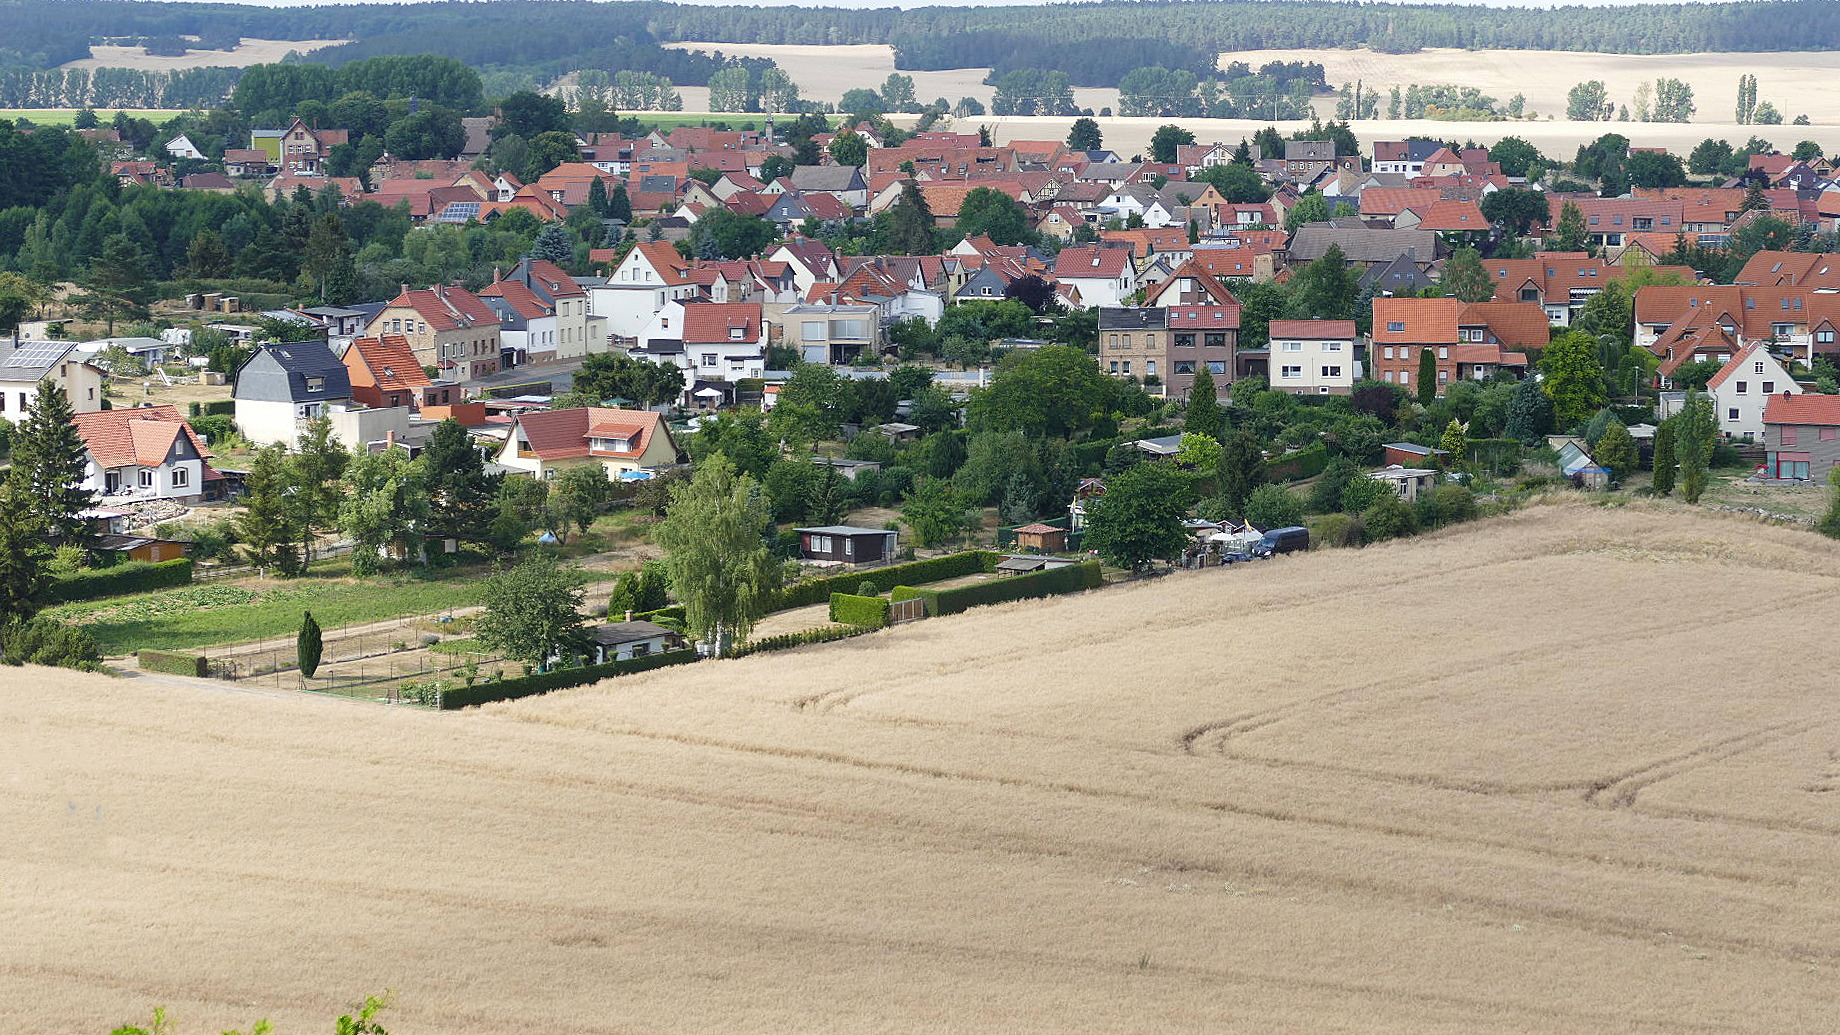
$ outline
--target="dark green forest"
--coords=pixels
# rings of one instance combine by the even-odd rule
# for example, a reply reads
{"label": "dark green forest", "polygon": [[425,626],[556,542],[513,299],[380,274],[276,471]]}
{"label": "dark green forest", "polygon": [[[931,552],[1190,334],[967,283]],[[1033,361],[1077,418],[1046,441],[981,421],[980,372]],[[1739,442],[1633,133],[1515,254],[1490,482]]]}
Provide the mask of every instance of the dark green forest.
{"label": "dark green forest", "polygon": [[536,0],[271,8],[221,4],[137,2],[129,0],[0,0],[0,22],[10,30],[0,42],[0,70],[43,70],[84,56],[95,42],[139,44],[169,53],[186,34],[206,37],[193,48],[224,47],[232,36],[272,39],[351,39],[305,60],[337,66],[385,54],[439,53],[491,72],[541,79],[581,68],[629,69],[663,75],[679,85],[700,85],[728,62],[718,56],[662,50],[660,42],[807,44],[890,43],[904,70],[991,66],[996,77],[1022,68],[1065,72],[1074,85],[1114,86],[1128,70],[1149,64],[1206,74],[1218,52],[1364,45],[1395,53],[1437,47],[1595,51],[1620,53],[1749,52],[1840,49],[1840,5],[1827,0],[1765,0],[1737,3],[1505,9],[1470,6],[1209,0],[1083,3],[1052,6],[851,10],[808,7],[708,7],[663,3]]}

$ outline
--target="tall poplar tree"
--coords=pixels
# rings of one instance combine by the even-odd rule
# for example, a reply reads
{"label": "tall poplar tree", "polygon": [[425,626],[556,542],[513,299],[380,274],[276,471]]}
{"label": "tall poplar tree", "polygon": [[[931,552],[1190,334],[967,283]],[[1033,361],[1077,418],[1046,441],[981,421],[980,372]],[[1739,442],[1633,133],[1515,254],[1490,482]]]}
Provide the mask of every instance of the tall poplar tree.
{"label": "tall poplar tree", "polygon": [[686,625],[701,641],[713,643],[719,657],[729,638],[743,639],[763,611],[777,573],[762,534],[770,525],[768,502],[752,478],[737,474],[725,454],[716,453],[699,464],[692,480],[672,486],[666,516],[657,524],[653,540],[667,552],[666,563],[673,591],[686,610]]}

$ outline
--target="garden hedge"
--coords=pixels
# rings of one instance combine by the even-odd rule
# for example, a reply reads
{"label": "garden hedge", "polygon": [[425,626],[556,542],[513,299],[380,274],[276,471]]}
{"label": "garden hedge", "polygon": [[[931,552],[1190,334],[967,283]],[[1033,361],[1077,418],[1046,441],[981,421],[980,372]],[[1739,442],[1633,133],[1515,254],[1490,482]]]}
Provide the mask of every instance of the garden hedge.
{"label": "garden hedge", "polygon": [[442,694],[440,707],[444,710],[452,710],[494,701],[515,699],[593,682],[612,677],[697,661],[700,657],[694,649],[683,649],[574,669],[562,669],[450,689]]}
{"label": "garden hedge", "polygon": [[49,599],[57,604],[187,585],[192,582],[193,561],[189,557],[160,562],[132,561],[108,568],[79,571],[53,580],[47,592]]}
{"label": "garden hedge", "polygon": [[179,675],[199,677],[207,677],[208,670],[206,656],[177,652],[150,650],[142,650],[137,652],[139,667],[144,670]]}
{"label": "garden hedge", "polygon": [[770,603],[768,612],[827,602],[833,593],[854,593],[865,581],[874,583],[880,592],[887,592],[899,584],[922,584],[994,570],[999,556],[990,551],[970,551],[863,571],[853,571],[833,576],[804,580],[782,589]]}
{"label": "garden hedge", "polygon": [[[660,618],[669,619],[681,623],[687,621],[687,614],[684,605],[670,605],[666,607],[644,612],[634,612],[633,621],[647,621],[656,623]],[[609,621],[620,621],[623,617],[609,613],[608,617]]]}
{"label": "garden hedge", "polygon": [[1102,585],[1101,566],[1096,560],[944,590],[930,590],[907,586],[896,587],[891,593],[892,600],[923,599],[928,617],[958,613],[973,607],[1020,599],[1036,598],[1094,589]]}
{"label": "garden hedge", "polygon": [[1326,446],[1319,441],[1306,447],[1268,461],[1266,466],[1268,477],[1275,482],[1302,480],[1320,474],[1327,467],[1328,457]]}
{"label": "garden hedge", "polygon": [[735,648],[729,657],[740,658],[753,654],[797,647],[817,643],[830,642],[853,637],[874,631],[864,627],[845,625],[833,625],[752,640]]}
{"label": "garden hedge", "polygon": [[873,629],[884,628],[888,623],[890,601],[879,596],[873,597],[842,593],[833,593],[830,598],[829,620],[837,623]]}

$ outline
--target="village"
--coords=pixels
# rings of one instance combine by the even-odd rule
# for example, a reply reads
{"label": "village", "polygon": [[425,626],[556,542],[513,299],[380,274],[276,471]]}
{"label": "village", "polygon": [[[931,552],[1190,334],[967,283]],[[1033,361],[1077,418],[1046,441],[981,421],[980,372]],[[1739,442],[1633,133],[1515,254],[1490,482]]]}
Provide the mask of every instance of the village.
{"label": "village", "polygon": [[[462,120],[465,141],[450,159],[378,159],[350,177],[350,134],[293,120],[208,156],[183,133],[107,165],[119,191],[226,194],[295,211],[329,261],[299,274],[319,297],[268,309],[194,275],[196,289],[145,308],[122,336],[111,307],[43,291],[0,353],[0,416],[24,429],[49,388],[60,389],[81,442],[84,558],[61,557],[56,576],[107,588],[63,593],[57,617],[78,626],[137,611],[108,596],[132,588],[191,595],[251,579],[225,600],[295,612],[285,580],[333,570],[350,579],[445,571],[451,604],[423,592],[352,609],[320,688],[425,703],[512,664],[536,680],[565,660],[555,637],[521,655],[481,643],[482,581],[532,551],[571,560],[576,604],[606,618],[570,656],[587,681],[600,665],[747,647],[695,626],[669,592],[653,530],[680,485],[714,456],[765,490],[773,576],[756,641],[792,645],[940,613],[939,593],[978,584],[973,603],[1089,588],[1163,567],[1205,568],[1312,547],[1356,546],[1497,512],[1550,488],[1669,495],[1680,463],[1685,496],[1812,522],[1840,451],[1839,272],[1817,243],[1833,240],[1840,190],[1818,152],[1725,154],[1705,185],[1686,186],[1686,161],[1610,133],[1566,169],[1511,137],[1492,148],[1418,138],[1357,145],[1344,124],[1209,144],[1166,124],[1146,157],[1105,150],[1094,120],[1079,119],[1066,140],[993,142],[987,132],[904,131],[882,118],[755,125],[567,135],[557,159],[527,182],[492,160],[503,114]],[[362,295],[345,223],[383,211],[402,227],[403,242],[485,231],[525,246],[479,274]],[[190,674],[310,685],[286,638],[299,615],[231,635],[104,634],[103,652]],[[109,335],[80,341],[83,314],[108,316]],[[121,134],[79,130],[107,149]]]}

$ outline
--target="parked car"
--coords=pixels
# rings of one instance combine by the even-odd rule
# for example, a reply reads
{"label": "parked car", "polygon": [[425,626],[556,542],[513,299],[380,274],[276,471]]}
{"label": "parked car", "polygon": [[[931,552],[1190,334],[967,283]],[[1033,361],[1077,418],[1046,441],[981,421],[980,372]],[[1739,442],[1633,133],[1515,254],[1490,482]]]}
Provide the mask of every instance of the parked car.
{"label": "parked car", "polygon": [[1309,533],[1307,528],[1298,525],[1269,530],[1251,549],[1254,557],[1269,558],[1280,554],[1309,549]]}

